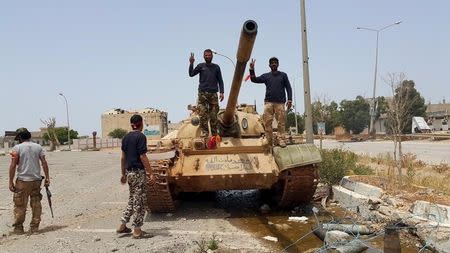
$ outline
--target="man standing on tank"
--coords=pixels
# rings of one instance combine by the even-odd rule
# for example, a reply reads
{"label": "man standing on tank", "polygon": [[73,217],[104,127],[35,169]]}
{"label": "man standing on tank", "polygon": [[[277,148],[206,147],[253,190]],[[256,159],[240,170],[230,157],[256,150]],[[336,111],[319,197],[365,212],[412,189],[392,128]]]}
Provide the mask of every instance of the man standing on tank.
{"label": "man standing on tank", "polygon": [[[9,190],[14,193],[13,201],[14,203],[14,213],[15,221],[13,225],[15,234],[20,234],[24,233],[23,223],[24,223],[29,198],[32,214],[30,225],[30,233],[38,232],[39,225],[41,220],[42,208],[41,204],[42,194],[40,193],[42,180],[40,161],[45,177],[44,185],[49,186],[50,184],[48,164],[45,158],[45,151],[39,144],[31,142],[31,133],[25,128],[18,128],[16,132],[15,140],[19,141],[20,144],[14,146],[11,152],[11,161],[9,171]],[[17,170],[17,175],[15,183],[13,182]]]}
{"label": "man standing on tank", "polygon": [[[192,77],[200,73],[199,80],[197,108],[200,119],[201,136],[204,137],[208,136],[208,119],[211,126],[211,133],[213,136],[217,135],[217,128],[218,124],[217,115],[219,111],[219,99],[222,102],[224,98],[224,86],[221,71],[219,65],[212,63],[213,55],[211,48],[204,50],[204,58],[205,62],[198,64],[194,69],[193,65],[195,61],[194,55],[192,52],[189,59],[190,64],[189,67],[189,76]],[[219,97],[217,94],[219,91]]]}
{"label": "man standing on tank", "polygon": [[[286,104],[288,111],[292,105],[292,89],[286,73],[278,71],[279,61],[276,57],[269,58],[269,66],[272,71],[257,77],[254,70],[255,60],[252,59],[249,66],[250,78],[253,83],[264,83],[266,86],[264,110],[263,119],[266,137],[269,145],[273,145],[273,131],[272,126],[274,115],[278,123],[277,128],[278,144],[282,147],[286,147],[285,138],[285,127],[286,113],[284,105]],[[287,103],[286,100],[286,91],[287,93]]]}
{"label": "man standing on tank", "polygon": [[147,204],[147,175],[150,182],[154,181],[154,177],[147,155],[147,141],[146,136],[142,133],[143,127],[143,118],[139,115],[133,115],[130,120],[132,131],[125,135],[122,141],[121,150],[122,148],[121,166],[122,176],[120,181],[123,185],[128,181],[129,191],[129,197],[128,204],[121,219],[122,225],[117,229],[117,233],[130,233],[131,229],[126,226],[133,214],[134,214],[133,226],[134,228],[132,236],[134,238],[141,238],[142,234],[141,225],[142,227]]}

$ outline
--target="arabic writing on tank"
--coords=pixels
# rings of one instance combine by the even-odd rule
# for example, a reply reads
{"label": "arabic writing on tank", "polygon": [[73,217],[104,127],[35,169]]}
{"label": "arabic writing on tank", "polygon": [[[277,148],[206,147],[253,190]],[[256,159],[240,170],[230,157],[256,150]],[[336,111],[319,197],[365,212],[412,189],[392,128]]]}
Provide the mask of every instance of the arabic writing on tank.
{"label": "arabic writing on tank", "polygon": [[228,156],[214,156],[206,159],[204,168],[209,171],[222,170],[226,170],[243,171],[252,170],[254,166],[253,167],[252,160],[249,158],[243,158],[230,156],[226,155]]}

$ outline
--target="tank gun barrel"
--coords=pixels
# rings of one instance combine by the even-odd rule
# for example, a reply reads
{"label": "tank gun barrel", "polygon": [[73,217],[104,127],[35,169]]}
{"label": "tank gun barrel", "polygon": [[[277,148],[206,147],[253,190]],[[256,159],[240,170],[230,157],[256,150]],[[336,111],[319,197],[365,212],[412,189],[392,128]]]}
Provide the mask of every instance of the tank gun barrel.
{"label": "tank gun barrel", "polygon": [[248,20],[244,22],[239,41],[238,50],[236,56],[237,61],[236,64],[232,83],[225,112],[224,111],[222,123],[227,126],[231,125],[234,121],[234,117],[236,109],[237,101],[241,86],[243,77],[246,67],[248,61],[249,61],[257,33],[257,23],[252,20]]}

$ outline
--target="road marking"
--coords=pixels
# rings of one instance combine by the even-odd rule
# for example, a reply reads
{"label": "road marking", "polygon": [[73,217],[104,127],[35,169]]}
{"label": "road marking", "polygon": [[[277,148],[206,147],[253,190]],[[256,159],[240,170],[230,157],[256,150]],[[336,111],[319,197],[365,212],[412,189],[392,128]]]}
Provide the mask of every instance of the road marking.
{"label": "road marking", "polygon": [[[182,230],[165,230],[164,228],[164,232],[166,232],[170,234],[178,234],[185,235],[187,234],[194,235],[213,234],[225,236],[244,236],[253,237],[249,234],[237,231],[235,232],[231,232],[209,231],[204,231]],[[116,229],[104,229],[99,228],[95,229],[64,229],[64,231],[71,232],[92,233],[116,233]],[[158,234],[159,229],[152,229],[147,233],[154,233]]]}

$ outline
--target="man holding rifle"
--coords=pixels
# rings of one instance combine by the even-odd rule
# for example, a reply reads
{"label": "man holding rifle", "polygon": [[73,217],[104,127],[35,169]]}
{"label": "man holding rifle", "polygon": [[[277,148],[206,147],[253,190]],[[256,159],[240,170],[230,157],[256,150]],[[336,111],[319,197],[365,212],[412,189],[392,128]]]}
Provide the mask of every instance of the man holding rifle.
{"label": "man holding rifle", "polygon": [[[9,170],[9,190],[14,193],[13,199],[14,205],[14,213],[15,219],[13,232],[17,234],[23,234],[24,232],[23,224],[25,220],[25,216],[28,203],[28,198],[30,198],[30,204],[32,211],[32,217],[30,225],[30,233],[37,233],[41,219],[42,208],[41,204],[42,194],[40,193],[42,180],[41,171],[41,164],[45,177],[44,186],[48,187],[50,185],[49,170],[45,155],[44,149],[38,144],[31,142],[31,133],[25,128],[20,128],[16,130],[16,135],[15,139],[20,143],[12,148],[11,157],[12,157]],[[13,181],[17,170],[16,182]]]}

